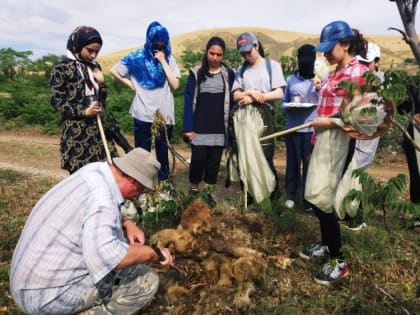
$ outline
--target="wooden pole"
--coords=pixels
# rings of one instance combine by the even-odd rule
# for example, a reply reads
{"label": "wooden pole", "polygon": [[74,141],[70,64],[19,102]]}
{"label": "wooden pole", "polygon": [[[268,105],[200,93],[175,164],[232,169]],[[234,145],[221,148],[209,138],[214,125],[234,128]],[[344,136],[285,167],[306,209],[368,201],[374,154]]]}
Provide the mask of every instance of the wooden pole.
{"label": "wooden pole", "polygon": [[101,118],[99,112],[96,116],[97,118],[97,122],[102,140],[106,154],[107,160],[110,165],[112,165],[112,160],[108,146],[107,140],[105,135],[103,127]]}
{"label": "wooden pole", "polygon": [[260,142],[274,138],[285,135],[291,133],[292,133],[298,130],[306,128],[311,127],[312,123],[304,123],[306,124],[299,125],[295,127],[291,128],[278,132],[268,135],[264,137],[259,138]]}

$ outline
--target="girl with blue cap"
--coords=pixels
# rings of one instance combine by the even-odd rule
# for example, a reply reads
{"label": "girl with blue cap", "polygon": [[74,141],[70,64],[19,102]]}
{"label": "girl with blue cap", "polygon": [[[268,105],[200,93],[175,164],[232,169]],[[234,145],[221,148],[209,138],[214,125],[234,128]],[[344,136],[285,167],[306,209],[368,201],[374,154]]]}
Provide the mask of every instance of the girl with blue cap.
{"label": "girl with blue cap", "polygon": [[320,38],[320,43],[316,46],[315,50],[323,53],[329,64],[337,66],[329,74],[319,93],[318,116],[312,124],[317,134],[317,138],[309,165],[305,193],[305,199],[312,204],[313,211],[320,223],[321,235],[321,244],[312,244],[299,253],[303,259],[310,259],[329,255],[330,261],[324,264],[315,277],[316,282],[323,285],[328,285],[333,282],[348,275],[349,269],[342,256],[340,227],[334,207],[335,195],[342,176],[348,167],[353,155],[355,146],[355,139],[351,140],[344,130],[334,123],[329,117],[338,114],[343,109],[345,97],[349,94],[345,89],[339,88],[339,83],[344,80],[354,82],[360,86],[365,83],[363,75],[369,69],[355,58],[356,55],[366,56],[367,43],[359,32],[353,29],[345,21],[334,21],[323,28]]}

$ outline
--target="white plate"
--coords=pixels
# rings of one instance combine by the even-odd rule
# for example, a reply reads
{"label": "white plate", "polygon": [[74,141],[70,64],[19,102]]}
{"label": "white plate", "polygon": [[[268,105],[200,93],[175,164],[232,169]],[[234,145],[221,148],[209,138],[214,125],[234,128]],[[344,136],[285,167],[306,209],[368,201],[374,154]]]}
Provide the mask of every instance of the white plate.
{"label": "white plate", "polygon": [[286,107],[301,108],[308,108],[312,107],[317,106],[317,104],[309,103],[297,103],[291,102],[289,103],[284,103],[285,108]]}

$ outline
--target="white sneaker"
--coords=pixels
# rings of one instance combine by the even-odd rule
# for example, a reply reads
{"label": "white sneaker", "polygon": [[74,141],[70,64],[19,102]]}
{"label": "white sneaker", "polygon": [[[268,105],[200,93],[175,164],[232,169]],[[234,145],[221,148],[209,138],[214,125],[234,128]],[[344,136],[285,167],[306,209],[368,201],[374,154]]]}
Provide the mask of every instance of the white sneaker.
{"label": "white sneaker", "polygon": [[286,200],[284,206],[285,204],[285,207],[289,209],[293,209],[295,204],[296,203],[292,200]]}
{"label": "white sneaker", "polygon": [[329,255],[329,251],[328,246],[324,245],[316,244],[311,244],[300,252],[299,255],[300,257],[308,260],[310,259],[317,258],[321,258]]}
{"label": "white sneaker", "polygon": [[345,226],[346,229],[354,231],[360,231],[362,229],[367,227],[367,225],[364,221],[363,223],[352,226],[346,225]]}

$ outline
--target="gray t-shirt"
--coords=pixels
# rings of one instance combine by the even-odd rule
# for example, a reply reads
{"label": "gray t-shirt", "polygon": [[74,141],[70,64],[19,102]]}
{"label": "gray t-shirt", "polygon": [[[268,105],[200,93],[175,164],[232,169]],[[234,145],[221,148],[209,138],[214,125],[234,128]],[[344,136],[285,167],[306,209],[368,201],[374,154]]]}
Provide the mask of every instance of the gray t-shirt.
{"label": "gray t-shirt", "polygon": [[[134,76],[131,77],[127,67],[120,61],[117,64],[115,68],[120,75],[124,77],[130,77],[130,78],[134,84],[136,94],[132,102],[129,112],[136,119],[146,122],[153,122],[155,112],[159,109],[161,113],[166,119],[168,124],[175,125],[174,104],[173,94],[166,79],[164,86],[153,89],[143,89],[136,80]],[[169,67],[178,79],[181,75],[177,64],[173,56],[170,56],[169,61]]]}
{"label": "gray t-shirt", "polygon": [[269,74],[267,70],[266,62],[261,62],[258,66],[254,67],[247,67],[241,77],[240,73],[240,69],[236,72],[235,79],[232,89],[232,92],[238,89],[247,90],[258,90],[265,93],[277,88],[286,86],[286,83],[281,66],[279,63],[273,60],[270,60],[272,73],[271,87],[270,84],[270,78]]}

